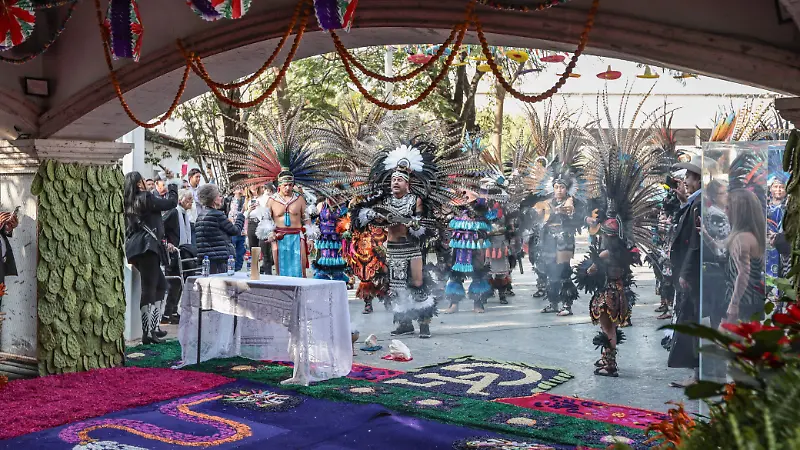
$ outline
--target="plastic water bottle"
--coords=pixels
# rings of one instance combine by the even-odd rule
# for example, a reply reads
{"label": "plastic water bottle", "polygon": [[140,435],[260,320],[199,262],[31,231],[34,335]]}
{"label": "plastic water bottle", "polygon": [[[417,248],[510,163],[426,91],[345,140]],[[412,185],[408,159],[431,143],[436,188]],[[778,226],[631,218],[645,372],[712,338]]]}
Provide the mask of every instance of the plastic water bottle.
{"label": "plastic water bottle", "polygon": [[227,275],[232,277],[235,273],[235,260],[233,256],[232,255],[228,257],[227,268]]}
{"label": "plastic water bottle", "polygon": [[208,277],[210,274],[210,261],[208,256],[205,256],[202,262],[202,277]]}

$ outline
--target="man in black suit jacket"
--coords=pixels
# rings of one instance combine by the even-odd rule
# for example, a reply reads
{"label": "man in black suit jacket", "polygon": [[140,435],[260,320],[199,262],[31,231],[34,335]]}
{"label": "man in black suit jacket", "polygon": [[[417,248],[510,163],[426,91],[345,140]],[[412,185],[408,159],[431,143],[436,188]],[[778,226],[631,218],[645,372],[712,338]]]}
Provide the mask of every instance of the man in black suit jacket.
{"label": "man in black suit jacket", "polygon": [[[702,198],[701,193],[701,169],[695,164],[685,162],[675,165],[680,169],[686,169],[687,173],[684,182],[688,196],[687,202],[681,209],[675,237],[670,250],[670,258],[680,297],[677,323],[699,323],[700,279],[700,254],[701,242],[700,231]],[[676,332],[672,345],[667,366],[675,368],[692,368],[696,370],[698,365],[697,339]],[[680,383],[670,383],[676,387],[682,387],[693,382],[693,378]]]}

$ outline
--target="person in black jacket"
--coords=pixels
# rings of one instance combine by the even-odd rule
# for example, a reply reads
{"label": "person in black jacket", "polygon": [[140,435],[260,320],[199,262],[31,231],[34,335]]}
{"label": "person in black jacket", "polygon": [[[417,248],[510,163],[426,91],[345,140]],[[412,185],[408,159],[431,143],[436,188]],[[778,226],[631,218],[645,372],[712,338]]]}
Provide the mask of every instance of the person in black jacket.
{"label": "person in black jacket", "polygon": [[200,262],[207,255],[211,263],[210,274],[224,273],[227,269],[227,261],[229,256],[234,256],[234,250],[231,237],[241,235],[242,228],[244,223],[244,215],[240,213],[232,223],[223,211],[218,209],[222,204],[223,199],[217,186],[213,184],[207,184],[200,187],[197,194],[198,202],[206,209],[197,217],[196,232],[198,255]]}
{"label": "person in black jacket", "polygon": [[143,333],[142,338],[143,344],[162,343],[156,333],[161,320],[163,300],[168,287],[160,265],[168,263],[166,249],[163,244],[164,230],[161,212],[175,208],[177,204],[177,185],[170,184],[165,198],[158,198],[148,191],[141,175],[137,171],[126,174],[124,186],[124,210],[126,222],[126,237],[125,250],[128,261],[141,273],[141,292],[140,307]]}
{"label": "person in black jacket", "polygon": [[[701,169],[695,164],[684,162],[676,165],[677,168],[687,170],[684,182],[689,197],[679,213],[679,219],[674,240],[670,250],[670,258],[679,295],[677,323],[699,323],[700,277],[700,251],[701,245],[700,230],[702,197],[701,180]],[[668,360],[668,366],[674,368],[699,368],[698,339],[676,332]],[[670,384],[675,387],[684,387],[694,381],[696,376],[681,382]]]}

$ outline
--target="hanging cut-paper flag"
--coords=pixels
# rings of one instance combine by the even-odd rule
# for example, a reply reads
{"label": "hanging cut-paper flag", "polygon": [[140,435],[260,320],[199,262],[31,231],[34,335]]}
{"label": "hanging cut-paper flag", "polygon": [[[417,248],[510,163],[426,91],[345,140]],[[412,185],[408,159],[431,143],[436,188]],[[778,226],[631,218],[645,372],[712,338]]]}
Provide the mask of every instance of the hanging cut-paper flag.
{"label": "hanging cut-paper flag", "polygon": [[244,16],[251,6],[252,0],[187,0],[187,4],[191,7],[194,12],[207,21],[215,21],[223,18],[230,19],[238,19]]}
{"label": "hanging cut-paper flag", "polygon": [[140,55],[143,31],[137,0],[111,0],[109,3],[108,12],[104,23],[110,48],[112,55],[115,59],[128,58],[138,62]]}
{"label": "hanging cut-paper flag", "polygon": [[6,50],[18,45],[25,41],[32,33],[35,23],[35,14],[31,0],[0,0],[0,31],[2,34],[2,42],[0,42],[0,50]]}
{"label": "hanging cut-paper flag", "polygon": [[564,61],[566,59],[564,55],[554,54],[550,55],[547,55],[543,57],[540,58],[540,61],[548,63],[560,63]]}
{"label": "hanging cut-paper flag", "polygon": [[430,61],[433,57],[429,55],[427,55],[420,53],[415,53],[417,54],[409,55],[407,59],[407,60],[412,63],[417,64],[424,64]]}
{"label": "hanging cut-paper flag", "polygon": [[342,29],[349,31],[353,21],[354,15],[358,0],[314,0],[315,13],[320,27],[325,31],[329,30]]}

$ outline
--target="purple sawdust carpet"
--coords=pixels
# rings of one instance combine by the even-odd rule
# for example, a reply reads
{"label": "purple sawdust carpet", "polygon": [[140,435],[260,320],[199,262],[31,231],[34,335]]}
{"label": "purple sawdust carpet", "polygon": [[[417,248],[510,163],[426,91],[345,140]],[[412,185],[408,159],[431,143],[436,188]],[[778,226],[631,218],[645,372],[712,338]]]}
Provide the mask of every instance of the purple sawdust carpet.
{"label": "purple sawdust carpet", "polygon": [[382,406],[344,403],[305,397],[294,392],[247,381],[238,381],[202,393],[131,409],[26,435],[0,442],[1,449],[96,450],[164,450],[184,447],[224,449],[259,450],[266,448],[332,450],[394,449],[452,449],[455,445],[461,448],[513,448],[500,446],[482,447],[463,446],[492,440],[519,448],[540,449],[566,449],[575,447],[545,445],[526,438],[504,439],[498,434],[394,414]]}

